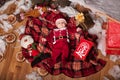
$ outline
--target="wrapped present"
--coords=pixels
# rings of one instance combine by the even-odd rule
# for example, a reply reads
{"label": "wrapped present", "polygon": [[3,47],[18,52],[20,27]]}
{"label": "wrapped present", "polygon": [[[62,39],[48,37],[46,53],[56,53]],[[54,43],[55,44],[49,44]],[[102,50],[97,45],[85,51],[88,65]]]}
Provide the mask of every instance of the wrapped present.
{"label": "wrapped present", "polygon": [[89,52],[93,45],[93,42],[90,41],[82,38],[81,37],[80,42],[73,54],[74,55],[76,59],[83,60],[85,60]]}
{"label": "wrapped present", "polygon": [[106,50],[107,54],[120,54],[120,23],[118,23],[114,21],[109,21],[108,24],[107,34],[106,41]]}

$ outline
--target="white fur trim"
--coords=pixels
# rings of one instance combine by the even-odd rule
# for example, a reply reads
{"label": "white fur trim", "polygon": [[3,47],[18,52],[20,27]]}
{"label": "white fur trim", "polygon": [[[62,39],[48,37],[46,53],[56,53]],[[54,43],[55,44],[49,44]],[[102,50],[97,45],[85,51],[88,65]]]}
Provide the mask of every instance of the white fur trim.
{"label": "white fur trim", "polygon": [[64,18],[60,18],[56,20],[55,23],[57,25],[59,21],[64,21],[65,23],[66,24],[67,24],[66,20]]}
{"label": "white fur trim", "polygon": [[62,28],[53,29],[55,30],[53,31],[65,30],[66,30],[66,27]]}

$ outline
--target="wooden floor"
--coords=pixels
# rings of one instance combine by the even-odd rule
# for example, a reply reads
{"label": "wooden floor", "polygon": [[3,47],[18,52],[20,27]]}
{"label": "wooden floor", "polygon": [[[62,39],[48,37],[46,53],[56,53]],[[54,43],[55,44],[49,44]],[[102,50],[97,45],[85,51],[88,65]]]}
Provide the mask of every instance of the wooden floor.
{"label": "wooden floor", "polygon": [[[31,73],[33,69],[31,67],[29,63],[23,62],[22,63],[18,62],[17,63],[16,56],[15,58],[17,52],[19,52],[21,48],[20,48],[19,44],[20,44],[18,40],[15,40],[17,41],[11,44],[8,44],[6,50],[5,54],[4,59],[1,63],[0,61],[0,80],[26,80],[25,78],[26,74],[27,74]],[[102,56],[100,52],[100,54],[99,57],[102,58],[107,61],[107,63],[105,67],[100,71],[95,74],[85,77],[79,78],[71,78],[66,76],[62,74],[55,76],[48,74],[47,76],[43,77],[43,80],[103,80],[103,77],[106,76],[112,79],[109,80],[115,80],[109,75],[108,74],[108,70],[115,64],[119,64],[119,62],[113,63],[113,62],[109,60],[109,56],[105,57]],[[22,24],[24,24],[24,22],[20,23],[16,23],[14,26],[14,30],[15,29],[21,25]],[[18,39],[18,35],[19,34],[15,33],[17,35],[17,39]]]}

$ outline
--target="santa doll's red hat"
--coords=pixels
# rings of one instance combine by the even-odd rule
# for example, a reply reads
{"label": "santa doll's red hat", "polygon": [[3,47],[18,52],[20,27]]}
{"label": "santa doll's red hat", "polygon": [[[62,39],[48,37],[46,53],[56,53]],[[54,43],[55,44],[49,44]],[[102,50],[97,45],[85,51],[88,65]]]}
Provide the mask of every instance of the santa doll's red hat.
{"label": "santa doll's red hat", "polygon": [[20,34],[19,39],[20,40],[26,35],[24,34]]}

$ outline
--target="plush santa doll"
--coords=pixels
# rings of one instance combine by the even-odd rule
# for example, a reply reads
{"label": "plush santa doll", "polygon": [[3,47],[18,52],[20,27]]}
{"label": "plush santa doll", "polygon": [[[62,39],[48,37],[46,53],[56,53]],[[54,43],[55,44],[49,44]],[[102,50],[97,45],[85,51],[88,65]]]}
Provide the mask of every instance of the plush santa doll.
{"label": "plush santa doll", "polygon": [[24,35],[24,34],[20,36],[20,43],[23,49],[24,48],[28,50],[28,52],[29,56],[33,56],[34,57],[38,55],[39,53],[39,51],[37,49],[37,45],[35,43],[33,38],[29,35]]}
{"label": "plush santa doll", "polygon": [[47,35],[52,39],[51,45],[52,43],[52,55],[53,65],[59,61],[57,60],[59,56],[61,56],[61,60],[63,61],[61,61],[63,65],[65,63],[68,57],[69,51],[69,46],[68,48],[69,40],[68,31],[66,25],[67,23],[65,19],[63,18],[59,18],[55,20],[55,22],[56,28],[51,31],[50,34],[51,35]]}
{"label": "plush santa doll", "polygon": [[[50,54],[47,54],[48,52],[45,54],[42,53],[43,49],[45,53],[46,49],[44,48],[45,47],[40,44],[41,43],[38,44],[37,45],[31,35],[27,35],[23,34],[21,35],[20,36],[20,40],[21,38],[20,43],[22,47],[22,48],[26,49],[28,54],[30,55],[27,55],[33,57],[33,60],[26,59],[30,62],[31,62],[31,66],[35,68],[33,69],[37,69],[39,70],[37,70],[40,75],[43,76],[47,75],[48,73],[45,68],[41,65],[39,65],[38,63],[42,62],[40,61],[50,57]],[[39,66],[39,68],[38,67],[34,67],[38,64]]]}

